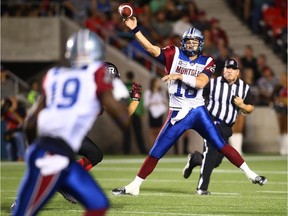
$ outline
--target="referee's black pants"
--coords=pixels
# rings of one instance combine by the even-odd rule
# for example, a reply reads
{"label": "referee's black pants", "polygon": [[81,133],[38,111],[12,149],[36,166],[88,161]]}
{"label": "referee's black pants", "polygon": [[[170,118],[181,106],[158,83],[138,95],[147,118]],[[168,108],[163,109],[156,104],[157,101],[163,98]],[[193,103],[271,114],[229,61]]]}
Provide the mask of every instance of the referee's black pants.
{"label": "referee's black pants", "polygon": [[[199,189],[207,191],[210,181],[210,179],[213,169],[217,167],[221,164],[224,155],[216,150],[210,143],[205,140],[204,141],[203,157],[202,164],[200,171],[200,176],[198,182],[197,190]],[[214,125],[216,126],[225,142],[228,143],[229,137],[232,136],[232,128],[227,125],[223,123],[218,123],[218,122]]]}

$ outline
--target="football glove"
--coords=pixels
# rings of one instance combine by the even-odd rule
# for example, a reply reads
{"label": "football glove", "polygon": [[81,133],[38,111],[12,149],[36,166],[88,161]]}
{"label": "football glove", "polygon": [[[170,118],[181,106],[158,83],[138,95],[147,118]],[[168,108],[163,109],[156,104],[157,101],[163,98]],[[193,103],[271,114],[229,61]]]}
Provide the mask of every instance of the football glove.
{"label": "football glove", "polygon": [[132,87],[133,88],[129,91],[130,95],[130,96],[133,100],[140,101],[141,98],[142,88],[141,84],[138,82],[133,82]]}

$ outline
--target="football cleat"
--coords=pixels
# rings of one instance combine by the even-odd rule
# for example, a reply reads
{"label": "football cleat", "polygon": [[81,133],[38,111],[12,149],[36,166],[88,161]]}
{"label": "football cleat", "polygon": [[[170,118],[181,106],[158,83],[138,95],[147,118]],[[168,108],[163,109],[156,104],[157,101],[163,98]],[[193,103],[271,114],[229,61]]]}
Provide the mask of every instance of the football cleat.
{"label": "football cleat", "polygon": [[187,159],[188,157],[187,163],[183,170],[183,176],[185,179],[189,178],[189,177],[191,174],[194,167],[199,166],[202,164],[202,154],[200,152],[196,151],[193,153],[188,154],[188,155]]}
{"label": "football cleat", "polygon": [[12,212],[14,208],[15,209],[17,205],[17,200],[15,200],[10,207],[10,209]]}
{"label": "football cleat", "polygon": [[197,189],[196,192],[196,194],[201,195],[211,195],[211,193],[210,192],[205,190]]}
{"label": "football cleat", "polygon": [[138,186],[132,183],[130,183],[130,184],[124,187],[117,188],[112,190],[111,192],[116,196],[128,195],[137,196],[139,195],[140,190],[140,186]]}
{"label": "football cleat", "polygon": [[73,204],[77,204],[77,201],[74,197],[67,193],[62,190],[59,190],[59,193],[68,201]]}
{"label": "football cleat", "polygon": [[252,180],[252,183],[255,184],[260,184],[258,185],[262,186],[268,182],[267,178],[263,176],[256,176],[255,180]]}
{"label": "football cleat", "polygon": [[111,191],[113,195],[117,196],[121,196],[126,194],[126,190],[125,187],[119,187],[121,188],[116,188]]}

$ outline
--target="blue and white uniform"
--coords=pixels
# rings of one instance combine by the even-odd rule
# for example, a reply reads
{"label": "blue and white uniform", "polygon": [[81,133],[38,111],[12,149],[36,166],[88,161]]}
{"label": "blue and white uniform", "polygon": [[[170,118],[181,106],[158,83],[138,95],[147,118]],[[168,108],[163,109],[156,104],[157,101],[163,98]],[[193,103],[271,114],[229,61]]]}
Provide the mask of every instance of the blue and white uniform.
{"label": "blue and white uniform", "polygon": [[[168,84],[169,100],[169,105],[170,109],[166,120],[156,140],[154,145],[149,154],[153,157],[158,159],[162,158],[171,147],[187,129],[193,129],[199,133],[203,137],[210,141],[215,145],[216,149],[220,150],[225,144],[224,140],[222,139],[210,118],[209,114],[204,104],[203,89],[198,89],[190,87],[180,80],[173,80]],[[197,77],[201,73],[205,73],[210,78],[215,70],[215,64],[212,58],[202,55],[200,55],[192,62],[186,54],[182,50],[175,46],[168,46],[162,50],[159,60],[161,60],[161,56],[163,56],[163,64],[165,64],[165,70],[166,74],[175,74],[175,73],[188,75]]]}
{"label": "blue and white uniform", "polygon": [[29,148],[27,156],[27,163],[28,167],[17,196],[18,200],[16,207],[13,211],[12,215],[36,215],[38,211],[49,199],[54,193],[60,189],[70,194],[74,197],[88,210],[96,210],[107,209],[109,204],[108,200],[105,195],[92,177],[74,160],[74,156],[79,151],[83,138],[91,128],[94,122],[102,109],[100,101],[101,95],[106,91],[112,90],[112,78],[101,62],[96,62],[80,68],[53,68],[49,70],[43,82],[43,90],[46,97],[46,107],[39,113],[37,124],[38,138]]}

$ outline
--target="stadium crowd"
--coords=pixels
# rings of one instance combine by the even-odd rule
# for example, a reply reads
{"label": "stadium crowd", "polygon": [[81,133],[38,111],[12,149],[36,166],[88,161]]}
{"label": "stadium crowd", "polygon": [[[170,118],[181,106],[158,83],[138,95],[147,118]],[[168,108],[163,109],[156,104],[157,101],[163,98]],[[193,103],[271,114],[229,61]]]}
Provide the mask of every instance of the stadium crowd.
{"label": "stadium crowd", "polygon": [[[183,30],[191,27],[195,27],[201,30],[205,38],[204,54],[212,56],[215,60],[216,64],[216,76],[220,76],[226,60],[232,58],[237,59],[240,69],[242,79],[250,85],[256,106],[267,106],[276,107],[283,106],[287,117],[287,80],[281,83],[280,79],[266,63],[267,57],[264,52],[255,56],[252,45],[247,43],[245,51],[242,55],[236,55],[229,43],[229,39],[226,32],[221,26],[221,22],[216,17],[209,20],[205,10],[198,8],[197,4],[192,0],[153,0],[147,1],[135,0],[130,2],[134,7],[141,31],[149,40],[160,47],[164,47],[173,44],[180,46],[180,41],[182,36]],[[36,0],[30,1],[21,0],[23,1],[1,1],[1,17],[40,17],[64,15],[75,21],[80,25],[94,31],[104,39],[124,53],[131,56],[138,62],[144,65],[147,69],[151,69],[151,62],[145,58],[139,53],[146,53],[141,46],[135,39],[133,33],[128,30],[124,25],[118,14],[118,5],[126,1],[69,0],[59,1]],[[255,0],[245,1],[237,0],[232,8],[243,22],[249,26],[254,34],[262,35],[263,40],[271,43],[271,48],[275,50],[280,50],[280,55],[287,65],[287,21],[282,23],[283,17],[287,18],[287,2],[283,0],[266,0],[259,1]],[[4,135],[2,141],[8,143],[7,139],[14,136],[5,136],[9,130],[7,122],[11,120],[1,112],[1,128]],[[23,160],[23,155],[15,153],[18,150],[14,150],[14,152],[10,153],[9,159],[14,160]],[[16,95],[3,94],[3,86],[2,84],[1,107],[2,112],[2,106],[7,98],[12,98]],[[35,98],[39,94],[38,89],[31,91],[28,97],[32,104]],[[19,118],[13,121],[15,127],[21,131],[23,120]],[[281,102],[280,106],[278,98],[281,94],[286,94],[286,104]],[[272,13],[267,13],[267,9],[276,9],[279,13],[274,13],[274,18],[268,17]],[[1,83],[5,82],[9,84],[4,75],[5,71],[1,69]],[[14,112],[18,106],[12,104],[9,110]],[[277,21],[281,20],[282,25],[274,26]],[[20,113],[23,119],[26,113],[21,110]],[[228,6],[235,1],[227,1]],[[19,143],[11,146],[19,146],[24,145]],[[286,76],[288,71],[283,71]],[[19,138],[21,143],[24,138]]]}

